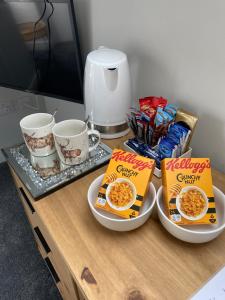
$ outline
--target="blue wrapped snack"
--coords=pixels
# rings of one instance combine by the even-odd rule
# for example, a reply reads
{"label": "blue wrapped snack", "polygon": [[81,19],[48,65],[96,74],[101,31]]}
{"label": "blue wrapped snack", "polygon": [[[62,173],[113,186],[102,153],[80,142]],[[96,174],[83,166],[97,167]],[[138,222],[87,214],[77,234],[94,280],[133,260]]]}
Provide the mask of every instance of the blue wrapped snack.
{"label": "blue wrapped snack", "polygon": [[181,139],[181,148],[182,148],[181,152],[183,153],[186,148],[187,143],[189,139],[190,133],[191,135],[191,131],[187,126],[183,126],[185,125],[179,123],[175,123],[171,129],[170,133],[171,132],[172,132],[176,135],[182,136]]}
{"label": "blue wrapped snack", "polygon": [[172,157],[173,149],[174,148],[172,148],[168,145],[164,144],[160,144],[159,147],[160,158],[162,159],[166,158],[170,158]]}
{"label": "blue wrapped snack", "polygon": [[170,139],[177,145],[181,143],[181,138],[182,137],[178,136],[172,132],[169,132],[166,137]]}
{"label": "blue wrapped snack", "polygon": [[168,124],[172,122],[174,120],[173,116],[168,113],[164,111],[164,124]]}
{"label": "blue wrapped snack", "polygon": [[173,141],[173,143],[177,146],[176,150],[175,157],[177,157],[181,156],[182,152],[182,142],[181,138],[178,137],[172,133],[169,133],[167,136],[168,139],[172,141]]}
{"label": "blue wrapped snack", "polygon": [[168,158],[176,157],[177,153],[177,149],[178,147],[175,141],[167,137],[165,137],[160,140],[158,147],[159,154],[161,159]]}
{"label": "blue wrapped snack", "polygon": [[161,160],[159,154],[148,145],[144,143],[139,142],[136,138],[133,138],[128,140],[127,145],[134,150],[134,151],[143,156],[154,159],[158,168],[160,168],[160,164]]}
{"label": "blue wrapped snack", "polygon": [[139,148],[142,143],[141,143],[135,138],[131,138],[133,139],[129,139],[127,143],[127,145],[135,151],[138,152]]}
{"label": "blue wrapped snack", "polygon": [[176,123],[172,124],[169,128],[169,132],[172,132],[176,135],[180,137],[182,136],[184,139],[187,134],[189,130],[187,130],[189,129],[185,127],[180,124]]}
{"label": "blue wrapped snack", "polygon": [[168,113],[170,115],[171,115],[173,120],[174,120],[176,116],[177,110],[178,109],[176,105],[170,104],[169,104],[165,106],[164,111]]}
{"label": "blue wrapped snack", "polygon": [[155,126],[158,127],[164,124],[164,125],[170,123],[173,119],[173,117],[169,114],[162,109],[164,108],[158,107],[154,122]]}
{"label": "blue wrapped snack", "polygon": [[141,120],[149,123],[151,119],[145,112],[141,112]]}
{"label": "blue wrapped snack", "polygon": [[158,127],[162,125],[163,123],[164,125],[164,120],[163,109],[160,107],[158,107],[157,112],[155,116],[154,123],[155,126]]}
{"label": "blue wrapped snack", "polygon": [[184,136],[186,133],[175,126],[174,125],[174,124],[170,126],[168,132],[168,134],[173,135],[180,139],[181,141],[184,137]]}
{"label": "blue wrapped snack", "polygon": [[140,154],[144,156],[155,160],[156,164],[157,167],[160,168],[161,160],[159,153],[153,149],[149,146],[145,144],[144,144],[142,145],[141,145],[139,149],[140,149]]}
{"label": "blue wrapped snack", "polygon": [[185,146],[191,131],[187,127],[180,123],[175,123],[171,124],[168,130],[168,133],[166,137],[172,141],[177,145],[176,150],[177,151],[173,153],[174,157],[178,157],[182,155],[185,148]]}
{"label": "blue wrapped snack", "polygon": [[188,135],[190,132],[190,130],[189,130],[185,127],[179,124],[175,123],[169,127],[169,134],[172,134],[176,136],[180,139],[180,143],[183,148],[184,145]]}

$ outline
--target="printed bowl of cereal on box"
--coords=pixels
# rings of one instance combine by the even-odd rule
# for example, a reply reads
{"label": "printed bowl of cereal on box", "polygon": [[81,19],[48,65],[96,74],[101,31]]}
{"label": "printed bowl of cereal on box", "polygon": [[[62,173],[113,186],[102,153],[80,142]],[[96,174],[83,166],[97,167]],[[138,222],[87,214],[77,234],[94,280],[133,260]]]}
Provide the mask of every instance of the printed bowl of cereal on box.
{"label": "printed bowl of cereal on box", "polygon": [[185,186],[177,196],[176,199],[176,206],[181,216],[186,219],[192,221],[199,220],[203,218],[207,212],[208,208],[208,199],[204,191],[200,188],[196,186]]}
{"label": "printed bowl of cereal on box", "polygon": [[106,199],[110,207],[116,210],[122,211],[128,209],[133,205],[136,200],[136,196],[137,194],[135,186],[129,179],[121,178],[117,178],[116,180],[108,185],[106,192]]}

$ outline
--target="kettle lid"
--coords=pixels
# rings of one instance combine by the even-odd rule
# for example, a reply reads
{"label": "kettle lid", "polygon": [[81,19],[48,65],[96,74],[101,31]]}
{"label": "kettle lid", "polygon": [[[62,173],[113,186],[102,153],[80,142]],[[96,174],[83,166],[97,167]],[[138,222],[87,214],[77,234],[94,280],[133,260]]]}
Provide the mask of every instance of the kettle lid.
{"label": "kettle lid", "polygon": [[114,49],[107,48],[103,46],[102,46],[95,50],[93,51],[88,54],[87,59],[93,63],[96,64],[100,65],[104,67],[110,68],[111,67],[118,67],[118,65],[122,62],[126,60],[126,54],[121,51]]}

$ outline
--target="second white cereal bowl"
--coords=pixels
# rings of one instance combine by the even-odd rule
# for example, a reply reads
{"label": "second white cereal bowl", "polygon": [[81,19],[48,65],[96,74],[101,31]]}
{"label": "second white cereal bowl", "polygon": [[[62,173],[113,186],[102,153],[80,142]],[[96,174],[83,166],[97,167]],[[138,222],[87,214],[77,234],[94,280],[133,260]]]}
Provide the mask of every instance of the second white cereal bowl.
{"label": "second white cereal bowl", "polygon": [[94,216],[99,223],[105,227],[112,230],[119,231],[130,231],[135,229],[139,227],[145,223],[151,215],[154,205],[156,201],[156,191],[153,183],[150,183],[148,191],[145,197],[143,205],[141,209],[139,217],[128,219],[124,219],[103,210],[95,208],[95,203],[98,193],[100,187],[104,176],[104,174],[102,174],[93,181],[89,187],[87,196],[88,198],[88,203],[91,210]]}
{"label": "second white cereal bowl", "polygon": [[208,242],[216,238],[220,234],[221,234],[225,227],[225,196],[222,191],[217,188],[218,187],[213,186],[213,190],[215,199],[217,216],[217,224],[209,225],[198,225],[180,226],[172,222],[167,216],[165,212],[164,204],[163,199],[163,189],[161,185],[157,193],[157,206],[158,214],[160,221],[165,229],[172,235],[177,238],[183,241],[191,243],[203,243]]}

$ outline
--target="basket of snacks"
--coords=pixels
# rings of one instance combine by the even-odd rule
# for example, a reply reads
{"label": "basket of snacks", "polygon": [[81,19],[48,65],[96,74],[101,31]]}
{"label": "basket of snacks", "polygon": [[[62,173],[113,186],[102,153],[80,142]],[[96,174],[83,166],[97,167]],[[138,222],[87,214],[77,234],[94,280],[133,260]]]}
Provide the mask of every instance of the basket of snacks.
{"label": "basket of snacks", "polygon": [[192,150],[189,146],[198,118],[192,114],[177,108],[177,105],[169,104],[167,100],[161,97],[144,97],[146,98],[139,99],[140,109],[132,108],[127,116],[128,118],[128,123],[135,137],[125,141],[124,145],[127,150],[136,152],[141,155],[155,160],[156,166],[154,173],[157,177],[161,177],[161,161],[166,158],[191,157]]}

